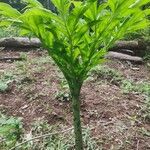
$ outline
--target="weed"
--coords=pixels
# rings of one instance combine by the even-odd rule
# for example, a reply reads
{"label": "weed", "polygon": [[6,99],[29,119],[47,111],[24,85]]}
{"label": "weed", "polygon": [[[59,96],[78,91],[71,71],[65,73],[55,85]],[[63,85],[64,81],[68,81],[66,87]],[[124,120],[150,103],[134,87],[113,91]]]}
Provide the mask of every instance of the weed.
{"label": "weed", "polygon": [[144,120],[144,121],[149,122],[150,122],[150,83],[146,82],[138,83],[135,84],[135,83],[129,80],[123,80],[122,83],[121,87],[122,87],[124,93],[135,92],[140,93],[144,95],[145,95],[146,99],[145,97],[144,103],[142,107],[140,112],[141,112],[140,116],[145,119]]}
{"label": "weed", "polygon": [[15,145],[20,138],[21,137],[22,129],[22,125],[21,120],[20,118],[10,117],[5,116],[1,114],[0,117],[1,117],[0,120],[0,136],[2,140],[1,145],[0,143],[1,149],[7,150],[5,149],[8,149]]}
{"label": "weed", "polygon": [[63,91],[58,91],[55,96],[56,99],[60,101],[65,102],[70,100],[70,96],[69,92]]}
{"label": "weed", "polygon": [[32,59],[31,64],[38,65],[46,64],[47,63],[51,63],[53,61],[49,58],[51,57],[45,56],[44,57],[36,58]]}
{"label": "weed", "polygon": [[55,97],[57,100],[64,102],[65,101],[69,101],[71,98],[69,90],[69,87],[66,80],[62,74],[59,74],[60,78],[59,90],[56,92]]}
{"label": "weed", "polygon": [[14,80],[14,76],[9,72],[5,72],[1,75],[0,76],[0,92],[4,92],[8,90],[9,88],[9,84]]}
{"label": "weed", "polygon": [[16,66],[16,70],[15,72],[20,75],[24,75],[29,76],[34,72],[34,73],[38,72],[39,73],[44,71],[45,69],[44,63],[45,64],[50,63],[52,62],[50,58],[48,57],[41,57],[37,58],[29,59],[25,53],[20,53],[20,57],[21,57],[25,60],[27,61],[21,61],[15,62]]}
{"label": "weed", "polygon": [[132,92],[136,92],[145,94],[146,95],[150,95],[150,83],[146,82],[138,83],[134,83],[133,81],[129,80],[122,80],[121,87],[122,88],[124,93],[128,93],[132,91]]}
{"label": "weed", "polygon": [[134,87],[133,82],[129,80],[123,80],[121,86],[122,90],[123,88],[123,93],[130,93],[128,92],[133,91]]}
{"label": "weed", "polygon": [[8,87],[8,83],[5,82],[0,80],[0,92],[2,92],[7,91]]}
{"label": "weed", "polygon": [[0,28],[0,38],[8,37],[12,37],[19,36],[19,29],[16,27],[11,27],[7,28]]}
{"label": "weed", "polygon": [[150,95],[150,83],[145,81],[141,82],[134,83],[134,81],[130,80],[124,78],[122,74],[114,69],[112,69],[106,66],[99,66],[101,65],[98,66],[94,68],[90,71],[89,76],[93,80],[97,82],[99,81],[99,79],[104,81],[105,80],[110,83],[120,86],[123,90],[124,93],[128,93],[132,91],[135,92],[142,93],[146,95]]}
{"label": "weed", "polygon": [[15,79],[15,76],[11,73],[13,72],[4,72],[1,77],[1,79],[9,81],[11,81]]}
{"label": "weed", "polygon": [[96,81],[100,79],[101,80],[106,80],[111,83],[116,84],[118,85],[122,79],[123,78],[120,72],[119,72],[114,69],[112,69],[104,65],[105,66],[99,65],[97,66],[91,70],[89,74],[87,75],[93,78],[93,80],[97,80]]}
{"label": "weed", "polygon": [[19,62],[15,62],[16,66],[16,74],[23,74],[21,75],[26,74],[27,74],[29,69],[28,66],[28,64],[24,62],[18,61]]}
{"label": "weed", "polygon": [[20,53],[20,58],[23,58],[21,59],[27,61],[27,54],[23,52]]}
{"label": "weed", "polygon": [[144,104],[141,111],[142,115],[142,116],[144,119],[144,121],[149,122],[150,122],[150,97],[147,97],[144,102]]}
{"label": "weed", "polygon": [[38,135],[49,132],[53,132],[51,131],[56,128],[54,126],[50,126],[47,122],[47,120],[46,122],[43,118],[40,118],[36,119],[36,120],[33,124],[32,122],[32,127],[31,131],[32,129],[32,133],[35,137],[35,135]]}
{"label": "weed", "polygon": [[35,73],[40,73],[44,71],[45,71],[46,67],[45,69],[45,66],[38,66],[32,69],[34,70],[31,70]]}
{"label": "weed", "polygon": [[92,139],[90,135],[90,129],[88,128],[86,129],[84,129],[83,132],[83,142],[84,142],[86,146],[85,145],[86,150],[100,150],[101,149],[99,144],[99,146],[98,146],[95,140]]}
{"label": "weed", "polygon": [[144,128],[142,128],[141,131],[143,134],[144,135],[148,137],[150,137],[150,130],[148,130]]}
{"label": "weed", "polygon": [[[57,126],[50,126],[47,122],[40,118],[32,124],[32,127],[30,131],[22,136],[22,141],[30,140],[28,143],[23,144],[17,149],[26,150],[31,150],[29,149],[36,150],[38,149],[43,150],[69,150],[74,149],[75,144],[74,141],[74,136],[72,131],[68,132],[70,133],[65,132],[61,134],[60,135],[58,131],[58,134],[56,132],[56,129],[57,131],[59,127]],[[98,143],[90,136],[90,129],[88,128],[84,129],[83,130],[83,134],[84,146],[86,150],[100,150]],[[46,134],[48,133],[53,133],[51,134],[51,135],[40,138],[36,140],[31,140],[32,139],[37,136]],[[56,134],[52,134],[55,133]]]}
{"label": "weed", "polygon": [[138,83],[136,87],[135,86],[135,90],[141,93],[144,93],[146,95],[150,95],[150,83],[146,82],[141,82],[143,83]]}

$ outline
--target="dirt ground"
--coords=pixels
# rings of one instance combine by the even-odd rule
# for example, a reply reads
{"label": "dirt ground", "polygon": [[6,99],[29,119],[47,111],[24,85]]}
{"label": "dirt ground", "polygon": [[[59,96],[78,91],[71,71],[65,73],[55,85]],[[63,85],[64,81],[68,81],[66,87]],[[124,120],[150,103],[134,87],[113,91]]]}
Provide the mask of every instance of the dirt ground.
{"label": "dirt ground", "polygon": [[[0,109],[1,113],[13,116],[22,117],[23,123],[25,130],[30,130],[32,123],[40,118],[47,120],[50,125],[54,125],[55,124],[69,127],[72,126],[72,113],[66,82],[58,68],[55,65],[53,61],[48,58],[46,52],[42,51],[32,51],[24,53],[11,51],[0,51],[0,56],[19,56],[24,55],[26,60],[18,62],[0,62],[0,77],[7,76],[12,79],[6,92],[0,92]],[[146,121],[143,117],[142,111],[144,106],[144,102],[146,98],[145,94],[132,91],[125,93],[119,83],[111,82],[111,79],[100,76],[96,78],[93,74],[92,79],[87,79],[82,88],[81,95],[81,116],[83,125],[92,127],[92,134],[95,139],[99,141],[100,146],[105,150],[150,150],[150,136],[144,133],[146,131],[150,133],[150,121]],[[104,64],[104,67],[113,69],[120,73],[125,80],[130,80],[135,83],[138,82],[150,82],[150,69],[146,64],[140,65],[134,65],[128,62],[113,61],[109,61]]]}

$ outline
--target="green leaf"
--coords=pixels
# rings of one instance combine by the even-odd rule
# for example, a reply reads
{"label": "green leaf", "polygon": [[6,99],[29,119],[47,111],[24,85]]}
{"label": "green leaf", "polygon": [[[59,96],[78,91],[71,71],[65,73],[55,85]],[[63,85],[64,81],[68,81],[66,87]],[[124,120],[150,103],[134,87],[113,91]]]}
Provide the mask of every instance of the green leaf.
{"label": "green leaf", "polygon": [[70,0],[60,0],[62,1],[58,0],[52,0],[52,2],[56,7],[58,12],[62,15],[63,15],[63,17],[67,16],[69,12],[69,9],[71,2]]}
{"label": "green leaf", "polygon": [[8,4],[0,2],[0,15],[2,15],[6,17],[12,18],[16,18],[15,19],[19,17],[21,15],[20,12],[13,8]]}
{"label": "green leaf", "polygon": [[115,13],[116,8],[115,10],[116,4],[117,1],[115,0],[108,0],[108,5],[113,13],[114,11]]}
{"label": "green leaf", "polygon": [[43,8],[42,4],[37,0],[20,0],[24,3],[28,5],[24,8],[26,9],[29,8],[27,9],[35,7],[42,8]]}

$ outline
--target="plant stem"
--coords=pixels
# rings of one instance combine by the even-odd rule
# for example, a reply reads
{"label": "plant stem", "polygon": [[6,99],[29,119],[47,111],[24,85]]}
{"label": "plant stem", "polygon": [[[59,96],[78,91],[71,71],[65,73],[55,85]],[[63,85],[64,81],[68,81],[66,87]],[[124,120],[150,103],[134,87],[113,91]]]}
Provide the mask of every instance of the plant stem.
{"label": "plant stem", "polygon": [[79,100],[80,95],[80,91],[81,87],[80,89],[81,86],[76,86],[76,87],[71,89],[72,103],[73,115],[74,125],[75,141],[75,149],[78,150],[83,150],[83,146],[82,131],[81,125],[80,114],[80,98]]}

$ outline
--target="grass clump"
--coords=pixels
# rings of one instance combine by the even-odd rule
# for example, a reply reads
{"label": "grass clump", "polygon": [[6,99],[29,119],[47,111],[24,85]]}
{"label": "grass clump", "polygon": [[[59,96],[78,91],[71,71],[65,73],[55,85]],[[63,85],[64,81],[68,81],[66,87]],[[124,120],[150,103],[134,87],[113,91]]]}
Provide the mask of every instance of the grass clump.
{"label": "grass clump", "polygon": [[150,123],[150,97],[147,97],[144,102],[142,109],[141,113],[142,111],[142,117],[144,118],[144,122],[145,121],[148,123]]}
{"label": "grass clump", "polygon": [[8,150],[12,147],[18,142],[21,137],[22,129],[23,129],[22,126],[21,119],[19,118],[12,117],[8,117],[2,114],[0,114],[0,137],[1,141],[0,144],[1,150]]}
{"label": "grass clump", "polygon": [[129,80],[122,80],[121,88],[122,88],[124,93],[134,92],[141,93],[142,93],[146,95],[150,95],[150,83],[147,82],[135,83],[133,81]]}
{"label": "grass clump", "polygon": [[7,82],[1,81],[0,79],[0,92],[3,92],[7,90],[8,89],[8,85]]}
{"label": "grass clump", "polygon": [[93,79],[91,80],[98,81],[100,79],[101,81],[105,81],[106,80],[111,83],[113,84],[117,84],[118,85],[123,78],[122,74],[114,69],[108,67],[108,66],[103,65],[99,65],[95,67],[90,71],[89,76],[91,78]]}
{"label": "grass clump", "polygon": [[19,29],[16,27],[11,27],[7,28],[0,28],[0,38],[11,37],[15,37],[19,36]]}
{"label": "grass clump", "polygon": [[6,92],[9,88],[9,84],[14,80],[14,76],[10,73],[8,72],[6,72],[0,75],[0,92]]}
{"label": "grass clump", "polygon": [[[22,123],[20,118],[10,117],[4,116],[6,115],[1,115],[0,122],[0,133],[1,141],[3,141],[0,146],[2,150],[9,150],[13,148],[16,150],[38,150],[36,149],[45,150],[69,150],[74,149],[75,145],[74,140],[74,136],[72,130],[73,129],[71,129],[67,131],[66,129],[66,132],[58,131],[59,126],[51,126],[45,121],[40,119],[34,122],[31,127],[30,131],[26,132],[23,128]],[[87,129],[83,129],[83,134],[84,146],[86,150],[100,150],[97,142],[91,137],[89,128],[85,128]],[[49,137],[44,135],[49,134]],[[36,138],[34,137],[40,137],[38,138],[34,139]],[[24,142],[24,141],[28,141],[29,142]],[[17,145],[21,144],[20,145],[20,146]]]}

